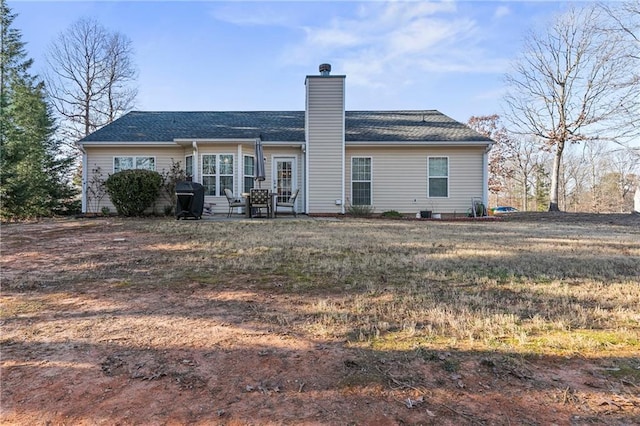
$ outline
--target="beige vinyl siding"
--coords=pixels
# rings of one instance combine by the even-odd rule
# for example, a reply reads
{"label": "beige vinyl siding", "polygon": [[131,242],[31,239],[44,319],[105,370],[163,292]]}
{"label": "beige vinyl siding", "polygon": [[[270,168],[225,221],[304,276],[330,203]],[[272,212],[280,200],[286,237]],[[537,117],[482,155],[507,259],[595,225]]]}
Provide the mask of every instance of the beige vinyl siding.
{"label": "beige vinyl siding", "polygon": [[[457,147],[447,148],[403,147],[399,146],[392,148],[346,148],[346,191],[347,205],[351,197],[351,158],[355,156],[368,156],[372,158],[372,203],[376,213],[392,210],[413,214],[423,210],[430,210],[436,213],[450,213],[463,214],[471,207],[471,197],[483,197],[483,184],[482,167],[484,147]],[[449,161],[449,196],[445,198],[427,198],[427,157],[447,157]]]}
{"label": "beige vinyl siding", "polygon": [[[114,157],[136,156],[145,157],[155,157],[155,171],[160,173],[170,170],[173,161],[179,161],[183,168],[185,152],[182,147],[158,148],[122,148],[84,147],[87,154],[87,179],[90,183],[93,170],[99,167],[101,170],[103,179],[106,180],[114,171]],[[111,212],[116,212],[115,208],[109,199],[108,195],[106,195],[98,205],[91,200],[87,200],[87,213],[99,213],[103,207],[109,208]],[[163,206],[156,206],[156,213],[163,213]]]}
{"label": "beige vinyl siding", "polygon": [[[113,173],[113,158],[117,156],[136,156],[155,157],[156,171],[161,173],[170,169],[173,161],[180,161],[181,167],[184,168],[184,157],[193,153],[191,146],[185,148],[178,146],[167,148],[119,148],[85,147],[87,154],[88,178],[90,182],[92,170],[97,167],[101,167],[103,180]],[[238,194],[242,192],[243,183],[241,169],[244,155],[254,156],[254,148],[252,144],[241,144],[241,156],[238,157],[238,144],[234,143],[199,143],[198,158],[194,160],[194,164],[198,169],[197,176],[201,176],[202,154],[230,154],[234,156],[234,193]],[[264,146],[264,154],[267,159],[265,164],[267,180],[260,187],[272,189],[272,161],[273,155],[294,157],[297,165],[296,186],[302,188],[304,166],[302,162],[300,147],[272,147]],[[226,214],[228,210],[228,204],[226,197],[206,196],[205,203],[212,204],[214,214]],[[106,207],[115,213],[115,208],[106,195],[97,207],[91,200],[87,200],[87,212],[92,213],[100,212],[102,207]],[[155,206],[155,213],[162,214],[167,203],[164,201]]]}
{"label": "beige vinyl siding", "polygon": [[344,147],[344,77],[340,76],[324,77],[315,76],[307,78],[307,154],[309,159],[308,172],[308,204],[310,213],[342,213],[342,205],[336,205],[336,200],[342,200],[343,196],[344,181],[343,177]]}

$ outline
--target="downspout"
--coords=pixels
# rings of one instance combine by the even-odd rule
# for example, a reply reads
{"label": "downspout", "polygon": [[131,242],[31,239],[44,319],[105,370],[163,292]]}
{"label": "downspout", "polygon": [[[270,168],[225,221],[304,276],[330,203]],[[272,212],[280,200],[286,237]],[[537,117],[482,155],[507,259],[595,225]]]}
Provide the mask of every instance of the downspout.
{"label": "downspout", "polygon": [[307,182],[307,147],[305,142],[301,146],[303,172],[302,173],[302,188],[304,205],[305,207],[303,213],[307,214],[307,207],[308,205],[306,200],[307,198],[306,194]]}
{"label": "downspout", "polygon": [[489,210],[489,196],[488,181],[489,177],[488,166],[488,155],[493,145],[491,142],[485,149],[483,153],[483,188],[482,193],[483,203],[486,209]]}
{"label": "downspout", "polygon": [[82,168],[81,187],[81,212],[85,215],[87,212],[87,202],[86,198],[87,194],[88,176],[87,163],[88,165],[88,156],[82,145],[78,143],[77,146],[82,153],[82,165],[81,163]]}
{"label": "downspout", "polygon": [[243,180],[244,172],[244,160],[243,153],[242,144],[238,144],[237,151],[238,160],[237,175],[238,179],[237,180],[238,183],[236,188],[234,188],[234,194],[239,194],[244,192],[244,178]]}
{"label": "downspout", "polygon": [[197,143],[196,141],[192,141],[193,154],[193,176],[192,181],[195,182],[200,182],[199,175],[199,163],[198,148]]}

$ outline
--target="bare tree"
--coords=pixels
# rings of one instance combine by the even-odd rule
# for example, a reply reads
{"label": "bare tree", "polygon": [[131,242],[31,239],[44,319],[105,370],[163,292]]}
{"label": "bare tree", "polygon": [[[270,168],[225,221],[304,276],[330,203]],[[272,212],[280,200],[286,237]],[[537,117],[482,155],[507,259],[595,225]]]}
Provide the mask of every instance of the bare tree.
{"label": "bare tree", "polygon": [[50,47],[47,58],[50,68],[46,77],[48,90],[54,106],[62,119],[62,134],[70,145],[99,128],[111,122],[132,108],[138,91],[133,85],[138,74],[132,60],[132,43],[126,36],[116,32],[110,32],[93,19],[80,19],[70,26],[68,30],[60,34]]}
{"label": "bare tree", "polygon": [[507,130],[502,124],[499,115],[495,114],[488,116],[474,116],[470,117],[467,124],[479,133],[494,140],[495,144],[489,153],[488,167],[489,171],[488,182],[488,186],[489,190],[492,194],[496,195],[505,189],[507,180],[512,177],[513,171],[509,166],[509,157],[513,155],[512,142],[509,138]]}
{"label": "bare tree", "polygon": [[633,193],[637,187],[638,172],[640,168],[640,157],[635,157],[627,150],[621,149],[610,153],[608,157],[609,168],[616,179],[615,191],[609,195],[614,198],[611,203],[611,211],[628,212],[633,210]]}
{"label": "bare tree", "polygon": [[[604,10],[609,19],[604,24],[601,28],[603,32],[617,35],[628,42],[627,55],[638,64],[640,63],[640,0],[635,0],[618,3],[602,3],[598,6]],[[640,213],[640,185],[636,185],[634,200],[634,207],[633,211]],[[627,148],[628,153],[637,160],[640,159],[640,146]],[[636,65],[636,82],[640,81],[640,65]],[[640,111],[636,111],[636,130],[640,125]]]}
{"label": "bare tree", "polygon": [[535,172],[548,160],[548,149],[541,149],[536,138],[529,136],[524,137],[512,134],[506,129],[498,115],[494,114],[489,116],[473,116],[469,119],[467,124],[482,135],[489,137],[497,143],[490,150],[489,161],[489,190],[498,200],[501,195],[513,199],[515,195],[520,201],[519,207],[528,211],[528,203],[531,191],[535,183]]}
{"label": "bare tree", "polygon": [[549,211],[558,210],[559,180],[563,153],[567,144],[592,141],[610,141],[619,142],[636,130],[634,123],[640,103],[640,86],[634,73],[633,60],[627,53],[628,44],[619,38],[598,30],[596,23],[601,20],[602,9],[590,6],[582,8],[572,8],[555,20],[546,33],[540,34],[533,33],[528,36],[522,56],[514,62],[513,71],[505,77],[510,89],[505,99],[508,118],[518,133],[533,135],[543,140],[546,145],[554,149],[554,159],[551,175]]}
{"label": "bare tree", "polygon": [[[640,1],[636,0],[617,3],[600,3],[599,7],[603,9],[610,20],[602,25],[601,29],[606,32],[620,33],[621,37],[628,38],[631,43],[640,44]],[[640,55],[637,49],[631,49],[628,53],[633,59],[640,60]]]}
{"label": "bare tree", "polygon": [[537,139],[530,136],[518,137],[512,136],[513,145],[514,155],[512,155],[510,161],[514,164],[511,166],[514,171],[513,175],[514,179],[520,187],[520,192],[522,207],[525,211],[529,209],[529,198],[531,194],[531,190],[535,184],[536,173],[547,161],[549,157],[549,152],[545,149],[540,150],[540,145]]}

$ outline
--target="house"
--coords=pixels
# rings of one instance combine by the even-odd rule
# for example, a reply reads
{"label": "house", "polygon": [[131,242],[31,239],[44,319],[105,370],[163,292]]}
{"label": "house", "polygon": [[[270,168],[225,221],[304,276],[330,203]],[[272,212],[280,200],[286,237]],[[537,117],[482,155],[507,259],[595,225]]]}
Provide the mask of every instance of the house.
{"label": "house", "polygon": [[[214,213],[225,213],[228,205],[223,190],[230,187],[235,194],[246,192],[254,185],[275,190],[283,199],[299,188],[296,212],[321,215],[345,213],[350,205],[368,205],[378,213],[390,210],[414,214],[424,209],[443,214],[464,213],[472,206],[472,199],[482,199],[486,205],[488,196],[487,157],[493,141],[435,110],[389,111],[345,111],[345,75],[330,75],[330,65],[322,64],[319,75],[306,76],[306,111],[196,112],[131,112],[79,141],[83,156],[83,212],[95,212],[104,207],[113,208],[106,196],[100,200],[93,199],[91,184],[95,170],[101,170],[104,176],[128,168],[146,168],[160,172],[169,170],[174,162],[179,162],[191,179],[205,186],[205,202],[215,204]],[[254,146],[257,140],[262,141],[267,179],[255,184],[254,171],[256,163]]]}

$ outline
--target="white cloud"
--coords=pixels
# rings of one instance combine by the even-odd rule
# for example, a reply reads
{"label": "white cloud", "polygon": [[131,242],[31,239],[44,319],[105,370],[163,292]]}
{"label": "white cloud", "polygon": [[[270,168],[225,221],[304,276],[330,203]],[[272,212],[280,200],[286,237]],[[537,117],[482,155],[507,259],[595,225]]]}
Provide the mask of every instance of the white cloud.
{"label": "white cloud", "polygon": [[240,26],[288,26],[292,21],[292,17],[281,8],[277,9],[258,3],[248,10],[246,6],[241,3],[232,3],[223,5],[216,4],[210,10],[209,14],[216,20]]}
{"label": "white cloud", "polygon": [[494,14],[494,19],[498,19],[502,18],[511,14],[511,11],[509,7],[504,5],[500,5],[495,11]]}
{"label": "white cloud", "polygon": [[367,86],[373,88],[390,87],[410,81],[419,72],[502,72],[503,62],[492,59],[480,46],[482,34],[475,20],[459,14],[454,2],[378,2],[362,4],[347,16],[335,17],[326,24],[307,24],[304,28],[304,38],[286,47],[281,58],[282,63],[308,66],[327,61],[333,64],[334,72],[348,75],[350,84]]}

